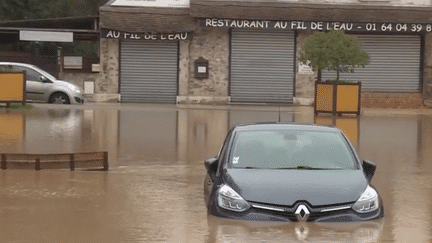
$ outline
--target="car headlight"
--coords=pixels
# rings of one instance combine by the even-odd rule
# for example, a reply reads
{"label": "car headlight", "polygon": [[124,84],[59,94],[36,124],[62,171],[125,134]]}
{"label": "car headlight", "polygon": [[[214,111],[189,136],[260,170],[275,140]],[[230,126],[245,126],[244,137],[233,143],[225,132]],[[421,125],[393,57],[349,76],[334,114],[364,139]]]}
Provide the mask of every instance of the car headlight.
{"label": "car headlight", "polygon": [[222,208],[234,211],[241,212],[246,210],[250,207],[249,203],[242,198],[239,194],[230,187],[226,185],[224,185],[219,189],[218,196],[218,205]]}
{"label": "car headlight", "polygon": [[374,189],[368,185],[366,189],[360,197],[352,207],[352,209],[359,213],[368,213],[373,211],[379,208],[379,203],[378,194],[375,189]]}

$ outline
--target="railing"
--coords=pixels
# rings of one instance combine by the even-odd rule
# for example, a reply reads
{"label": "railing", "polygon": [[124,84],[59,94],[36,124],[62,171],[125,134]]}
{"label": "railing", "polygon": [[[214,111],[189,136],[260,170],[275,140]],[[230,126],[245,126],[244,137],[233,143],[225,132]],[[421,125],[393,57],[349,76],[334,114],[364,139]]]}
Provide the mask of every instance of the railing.
{"label": "railing", "polygon": [[72,172],[76,168],[97,169],[106,171],[109,169],[108,160],[108,152],[94,152],[76,153],[54,154],[1,154],[1,170],[12,169],[33,169],[37,170],[46,169],[64,169],[69,168]]}

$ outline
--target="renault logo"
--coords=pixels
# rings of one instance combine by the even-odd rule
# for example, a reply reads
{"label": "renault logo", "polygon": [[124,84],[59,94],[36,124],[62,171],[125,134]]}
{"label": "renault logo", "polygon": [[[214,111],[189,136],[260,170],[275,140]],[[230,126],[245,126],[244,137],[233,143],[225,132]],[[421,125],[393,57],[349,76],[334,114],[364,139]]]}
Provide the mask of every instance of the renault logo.
{"label": "renault logo", "polygon": [[308,209],[305,205],[301,204],[303,205],[299,205],[295,213],[296,216],[298,221],[307,221],[308,217],[309,217],[310,213]]}

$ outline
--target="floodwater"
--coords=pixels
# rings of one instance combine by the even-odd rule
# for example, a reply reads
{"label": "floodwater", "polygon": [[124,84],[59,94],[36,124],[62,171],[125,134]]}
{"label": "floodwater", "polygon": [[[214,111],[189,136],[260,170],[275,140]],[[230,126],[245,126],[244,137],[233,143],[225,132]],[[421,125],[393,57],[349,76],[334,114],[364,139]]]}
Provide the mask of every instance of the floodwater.
{"label": "floodwater", "polygon": [[[0,108],[0,153],[62,153],[96,151],[108,151],[110,168],[108,172],[98,171],[70,170],[0,170],[0,242],[352,242],[432,242],[432,112],[410,112],[365,110],[359,118],[349,117],[314,116],[311,107],[232,106],[202,107],[178,107],[173,105],[111,104],[72,106],[35,104],[32,110],[6,112],[4,108]],[[205,172],[203,160],[216,154],[229,128],[237,123],[277,121],[279,117],[283,121],[334,124],[343,130],[357,149],[361,158],[374,161],[377,165],[377,171],[372,182],[382,196],[385,208],[385,219],[361,223],[291,223],[251,222],[218,218],[207,214],[203,197],[203,183]]]}

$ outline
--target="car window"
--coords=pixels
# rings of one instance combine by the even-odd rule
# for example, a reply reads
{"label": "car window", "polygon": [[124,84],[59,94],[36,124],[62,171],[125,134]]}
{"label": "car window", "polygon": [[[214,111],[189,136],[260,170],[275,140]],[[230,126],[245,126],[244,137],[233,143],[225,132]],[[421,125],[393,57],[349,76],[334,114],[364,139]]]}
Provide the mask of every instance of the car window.
{"label": "car window", "polygon": [[355,160],[347,142],[341,133],[327,132],[303,131],[244,131],[237,133],[230,159],[230,166],[236,168],[244,168],[248,167],[273,169],[280,168],[295,168],[299,166],[327,169],[355,169]]}
{"label": "car window", "polygon": [[12,67],[9,65],[0,65],[0,71],[12,71]]}
{"label": "car window", "polygon": [[26,71],[26,78],[27,80],[36,81],[40,81],[41,74],[32,69],[25,67],[17,66],[13,66],[13,70],[18,71]]}
{"label": "car window", "polygon": [[[218,155],[217,155],[219,163],[217,171],[218,174],[221,168],[222,164],[222,163],[220,162],[225,160],[223,159],[227,157],[226,150],[227,150],[230,137],[231,137],[232,131],[230,131],[225,138],[225,139],[222,146],[219,151]],[[226,166],[227,165],[222,165],[224,166]]]}

